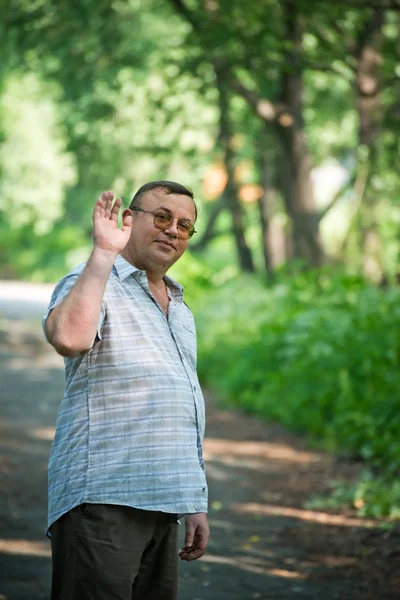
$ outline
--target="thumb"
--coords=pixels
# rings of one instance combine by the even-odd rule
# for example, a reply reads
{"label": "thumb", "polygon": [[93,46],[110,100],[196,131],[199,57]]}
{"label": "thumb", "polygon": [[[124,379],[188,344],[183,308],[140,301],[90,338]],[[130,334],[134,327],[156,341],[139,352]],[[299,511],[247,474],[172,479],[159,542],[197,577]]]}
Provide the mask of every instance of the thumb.
{"label": "thumb", "polygon": [[185,540],[185,542],[184,543],[186,548],[188,548],[192,546],[194,539],[194,529],[190,527],[186,529]]}

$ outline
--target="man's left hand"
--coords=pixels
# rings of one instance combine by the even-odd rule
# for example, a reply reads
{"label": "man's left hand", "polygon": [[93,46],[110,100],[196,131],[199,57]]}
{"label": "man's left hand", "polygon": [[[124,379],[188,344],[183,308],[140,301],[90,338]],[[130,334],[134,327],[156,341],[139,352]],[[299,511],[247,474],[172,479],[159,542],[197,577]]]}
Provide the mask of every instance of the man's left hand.
{"label": "man's left hand", "polygon": [[185,542],[183,547],[179,553],[180,559],[188,561],[196,560],[203,556],[208,544],[210,532],[206,513],[198,513],[185,516],[185,523],[186,529]]}

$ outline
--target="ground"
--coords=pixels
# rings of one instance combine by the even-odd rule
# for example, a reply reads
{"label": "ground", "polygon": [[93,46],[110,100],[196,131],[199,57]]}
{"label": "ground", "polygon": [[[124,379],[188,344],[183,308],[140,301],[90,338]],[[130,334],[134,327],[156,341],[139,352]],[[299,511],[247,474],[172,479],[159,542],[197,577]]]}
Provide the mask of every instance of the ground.
{"label": "ground", "polygon": [[[180,564],[180,585],[179,600],[331,600],[400,600],[400,530],[385,530],[378,521],[358,519],[354,509],[316,511],[305,509],[307,501],[315,495],[328,493],[331,481],[340,480],[354,481],[360,473],[361,465],[349,460],[337,460],[328,454],[311,449],[302,438],[289,433],[280,427],[230,409],[221,409],[211,390],[207,392],[207,436],[205,442],[205,456],[210,492],[210,514],[211,537],[208,552],[200,561]],[[62,359],[43,341],[33,309],[11,297],[9,309],[4,309],[4,296],[0,285],[0,311],[12,318],[1,322],[0,331],[0,448],[0,524],[0,600],[48,600],[51,569],[49,542],[44,535],[46,520],[46,480],[47,460],[64,379]],[[28,321],[14,320],[22,305]],[[34,298],[28,290],[27,297]]]}

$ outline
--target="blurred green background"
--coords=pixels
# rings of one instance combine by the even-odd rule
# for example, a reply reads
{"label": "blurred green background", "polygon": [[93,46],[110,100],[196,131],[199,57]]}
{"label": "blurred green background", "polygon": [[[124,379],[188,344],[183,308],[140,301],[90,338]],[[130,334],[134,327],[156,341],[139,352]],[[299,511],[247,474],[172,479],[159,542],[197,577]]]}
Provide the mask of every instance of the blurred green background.
{"label": "blurred green background", "polygon": [[0,278],[52,283],[88,256],[91,248],[91,216],[93,204],[102,191],[110,189],[123,198],[125,207],[140,184],[155,179],[172,179],[192,187],[199,207],[198,232],[185,256],[172,272],[185,285],[187,301],[194,311],[198,327],[200,373],[204,383],[210,385],[228,405],[234,404],[307,435],[313,443],[365,462],[366,472],[354,490],[335,488],[335,499],[355,504],[363,515],[400,518],[400,370],[400,268],[400,179],[398,171],[400,120],[400,2],[396,0],[256,0],[80,0],[2,0],[0,31]]}

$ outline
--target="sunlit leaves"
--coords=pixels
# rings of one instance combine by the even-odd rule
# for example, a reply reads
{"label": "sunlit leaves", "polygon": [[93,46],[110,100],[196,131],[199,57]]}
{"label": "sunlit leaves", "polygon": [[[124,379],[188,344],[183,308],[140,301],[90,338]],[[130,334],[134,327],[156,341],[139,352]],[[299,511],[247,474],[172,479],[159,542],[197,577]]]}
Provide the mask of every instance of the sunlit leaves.
{"label": "sunlit leaves", "polygon": [[55,104],[46,87],[32,74],[10,79],[1,100],[3,118],[2,125],[4,140],[0,150],[0,164],[2,172],[1,197],[0,209],[3,220],[7,219],[11,227],[18,228],[32,222],[35,232],[40,233],[47,232],[63,212],[64,193],[66,186],[73,184],[76,178],[76,173],[73,156],[66,152],[64,133],[59,123]]}
{"label": "sunlit leaves", "polygon": [[[347,168],[350,158],[356,156],[358,124],[355,108],[355,45],[371,11],[339,8],[335,3],[314,4],[302,0],[294,4],[304,17],[303,53],[298,51],[292,63],[294,44],[286,32],[291,15],[284,0],[262,0],[250,3],[239,0],[182,0],[192,18],[188,20],[177,8],[178,2],[162,0],[85,0],[81,2],[37,0],[3,1],[0,37],[2,56],[0,75],[4,87],[9,73],[34,72],[41,81],[57,81],[59,93],[52,109],[55,121],[63,124],[62,136],[57,125],[48,136],[55,149],[52,156],[69,155],[76,170],[77,187],[69,185],[75,179],[61,176],[66,223],[73,223],[88,235],[92,201],[102,189],[113,187],[127,197],[146,178],[177,177],[201,192],[205,170],[223,155],[217,141],[219,122],[219,99],[215,75],[216,64],[223,71],[228,93],[228,117],[234,139],[242,139],[234,149],[234,166],[252,163],[252,168],[243,182],[262,185],[264,175],[260,166],[262,152],[273,149],[275,166],[278,160],[277,143],[256,111],[243,100],[231,86],[232,79],[236,79],[270,104],[279,101],[283,76],[295,68],[303,73],[306,138],[316,167],[333,158]],[[380,187],[373,186],[374,195],[386,202],[389,195],[395,204],[399,196],[396,160],[399,148],[397,132],[400,123],[397,83],[383,86],[381,98],[384,118],[379,145],[379,165]],[[398,15],[388,10],[384,27],[382,74],[384,80],[394,79],[400,63],[397,39]],[[27,157],[14,154],[16,133],[6,124],[2,135],[7,137],[4,186],[21,179],[22,171],[31,172]],[[248,206],[249,238],[260,238],[258,213]],[[231,258],[231,241],[222,240],[218,265]],[[382,224],[379,216],[380,231],[392,236],[384,246],[396,248],[394,228]],[[30,152],[35,158],[41,155],[41,132]],[[57,193],[52,195],[54,212],[49,209],[49,222],[56,217],[55,205],[61,206]],[[52,104],[53,92],[43,86],[41,95]],[[218,225],[229,231],[229,223],[222,213]],[[31,114],[25,101],[21,101],[19,121],[22,113]],[[33,174],[30,178],[35,188],[52,187],[37,182]],[[26,197],[17,184],[15,195]],[[395,262],[390,251],[390,270]],[[61,137],[64,145],[56,146]]]}

